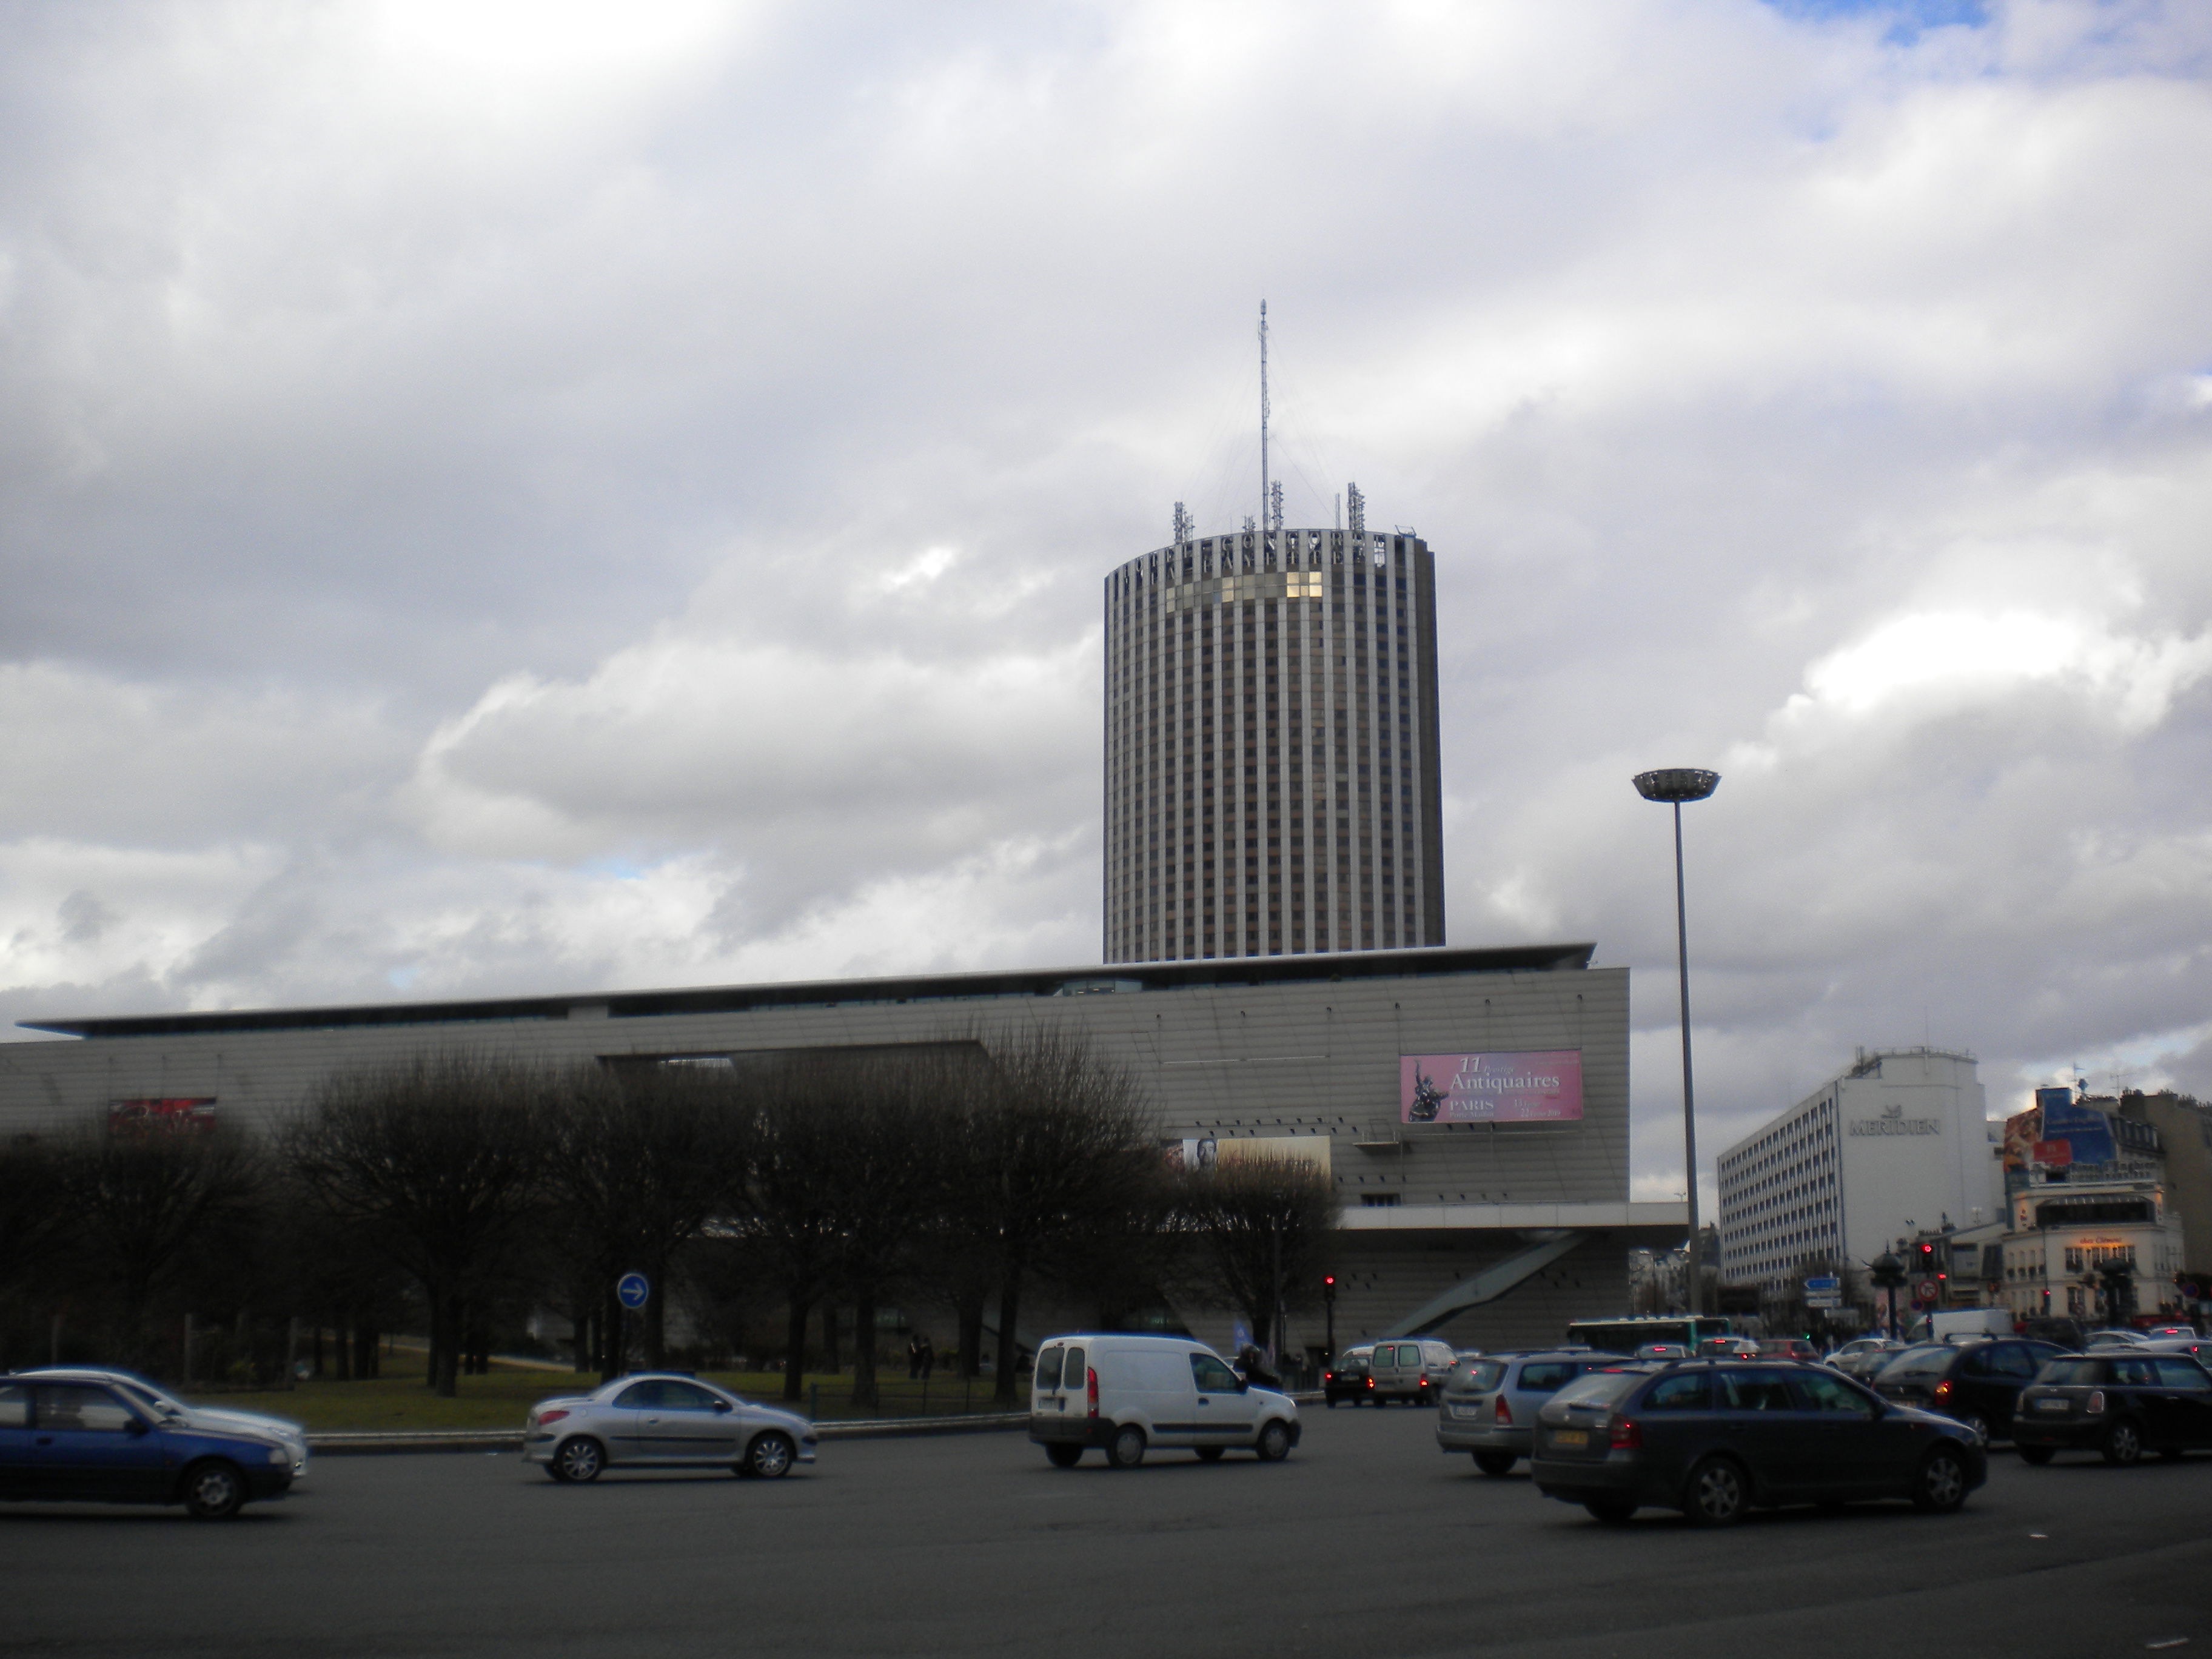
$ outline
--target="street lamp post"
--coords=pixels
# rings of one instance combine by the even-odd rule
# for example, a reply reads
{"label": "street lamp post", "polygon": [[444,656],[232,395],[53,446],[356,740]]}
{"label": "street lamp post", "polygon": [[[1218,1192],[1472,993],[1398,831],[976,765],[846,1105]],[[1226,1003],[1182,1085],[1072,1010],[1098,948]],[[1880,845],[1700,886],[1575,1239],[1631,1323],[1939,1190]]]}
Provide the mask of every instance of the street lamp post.
{"label": "street lamp post", "polygon": [[1699,1213],[1686,946],[1686,924],[1680,805],[1711,797],[1720,781],[1719,774],[1704,769],[1675,768],[1637,774],[1632,782],[1644,799],[1669,804],[1673,811],[1677,900],[1678,949],[1688,1229],[1686,1295],[1693,1333],[1701,1306]]}

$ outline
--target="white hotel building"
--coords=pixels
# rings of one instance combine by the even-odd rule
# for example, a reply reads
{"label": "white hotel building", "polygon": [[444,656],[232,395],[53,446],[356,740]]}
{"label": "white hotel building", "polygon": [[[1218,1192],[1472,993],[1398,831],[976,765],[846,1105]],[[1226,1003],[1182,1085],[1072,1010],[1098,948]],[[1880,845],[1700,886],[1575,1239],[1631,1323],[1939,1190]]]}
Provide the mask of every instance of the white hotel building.
{"label": "white hotel building", "polygon": [[1920,1048],[1862,1053],[1854,1065],[1779,1116],[1723,1152],[1718,1158],[1720,1268],[1723,1281],[1782,1289],[1808,1257],[1863,1267],[1900,1238],[1948,1223],[1964,1228],[2001,1218],[2004,1197],[1998,1144],[2001,1126],[1986,1121],[1984,1094],[1972,1055]]}

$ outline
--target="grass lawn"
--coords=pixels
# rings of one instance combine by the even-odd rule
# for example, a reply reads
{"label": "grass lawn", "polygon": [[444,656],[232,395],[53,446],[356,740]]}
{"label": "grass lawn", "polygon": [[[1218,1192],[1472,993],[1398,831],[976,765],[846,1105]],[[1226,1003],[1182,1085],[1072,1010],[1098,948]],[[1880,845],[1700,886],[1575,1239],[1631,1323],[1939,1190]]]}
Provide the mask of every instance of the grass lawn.
{"label": "grass lawn", "polygon": [[[208,1404],[265,1411],[301,1422],[311,1431],[520,1429],[529,1407],[537,1401],[562,1395],[589,1392],[599,1385],[596,1374],[495,1367],[489,1376],[459,1377],[458,1397],[446,1401],[434,1396],[422,1380],[421,1357],[405,1351],[385,1357],[386,1376],[364,1382],[307,1381],[290,1390],[185,1390],[185,1397]],[[879,1378],[880,1407],[862,1411],[850,1407],[851,1376],[809,1374],[799,1408],[825,1421],[840,1418],[930,1415],[991,1410],[992,1378],[983,1377],[964,1385],[961,1378],[939,1376],[930,1380],[925,1405],[922,1383],[886,1375]],[[702,1373],[706,1379],[749,1399],[781,1405],[781,1373]]]}

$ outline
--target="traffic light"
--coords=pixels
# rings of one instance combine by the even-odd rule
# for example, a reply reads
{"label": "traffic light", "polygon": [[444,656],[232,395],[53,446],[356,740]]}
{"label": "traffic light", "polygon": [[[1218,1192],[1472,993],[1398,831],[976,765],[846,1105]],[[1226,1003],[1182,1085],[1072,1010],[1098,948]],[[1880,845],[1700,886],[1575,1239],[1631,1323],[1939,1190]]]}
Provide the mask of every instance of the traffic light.
{"label": "traffic light", "polygon": [[1335,1295],[1336,1276],[1332,1273],[1324,1275],[1324,1295],[1327,1301],[1333,1303]]}

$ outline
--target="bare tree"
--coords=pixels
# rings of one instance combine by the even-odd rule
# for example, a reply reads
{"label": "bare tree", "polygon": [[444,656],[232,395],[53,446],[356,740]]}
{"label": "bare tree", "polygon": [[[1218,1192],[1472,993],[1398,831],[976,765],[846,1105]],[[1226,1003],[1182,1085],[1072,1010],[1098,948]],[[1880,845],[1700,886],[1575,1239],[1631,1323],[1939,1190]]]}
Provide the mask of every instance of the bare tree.
{"label": "bare tree", "polygon": [[[554,1239],[597,1294],[605,1329],[617,1329],[622,1319],[614,1286],[623,1272],[642,1271],[650,1283],[641,1344],[647,1366],[666,1364],[665,1298],[677,1258],[743,1191],[745,1120],[741,1101],[712,1073],[653,1066],[621,1074],[594,1066],[563,1074],[546,1115],[548,1168]],[[622,1366],[617,1343],[605,1343],[603,1374],[611,1381]]]}
{"label": "bare tree", "polygon": [[[45,1281],[54,1262],[66,1252],[76,1217],[64,1182],[64,1154],[51,1140],[26,1134],[0,1147],[0,1315],[3,1315],[9,1300]],[[4,1369],[8,1358],[0,1354],[0,1369]]]}
{"label": "bare tree", "polygon": [[441,1396],[455,1395],[465,1316],[471,1298],[487,1294],[542,1203],[545,1163],[544,1099],[550,1090],[546,1074],[514,1060],[439,1050],[380,1069],[333,1074],[318,1087],[305,1114],[287,1129],[284,1146],[301,1179],[337,1218],[349,1222],[421,1285],[430,1311],[431,1382]]}
{"label": "bare tree", "polygon": [[787,1345],[783,1398],[794,1402],[801,1396],[808,1314],[838,1278],[843,1243],[844,1203],[838,1188],[842,1091],[826,1069],[793,1062],[775,1067],[746,1082],[751,1097],[743,1213],[736,1219],[734,1243],[781,1291],[787,1307]]}
{"label": "bare tree", "polygon": [[1177,1224],[1194,1247],[1195,1281],[1210,1300],[1244,1313],[1259,1344],[1273,1352],[1280,1344],[1279,1310],[1303,1305],[1314,1298],[1340,1203],[1334,1183],[1328,1173],[1298,1158],[1259,1153],[1180,1176],[1176,1200]]}
{"label": "bare tree", "polygon": [[118,1346],[131,1364],[146,1364],[152,1337],[147,1320],[157,1297],[253,1224],[264,1194],[265,1170],[257,1146],[234,1128],[168,1124],[157,1121],[122,1126],[97,1122],[63,1144],[58,1188],[77,1221],[76,1272],[110,1299],[118,1322]]}
{"label": "bare tree", "polygon": [[948,1133],[945,1207],[950,1222],[995,1248],[999,1297],[994,1401],[1010,1408],[1018,1398],[1018,1318],[1024,1281],[1055,1243],[1125,1207],[1158,1161],[1145,1129],[1139,1086],[1125,1068],[1100,1058],[1078,1030],[1040,1025],[993,1050],[993,1064]]}

